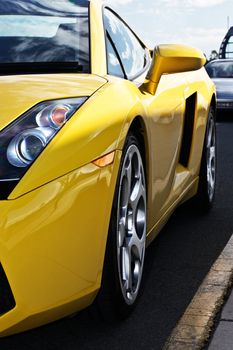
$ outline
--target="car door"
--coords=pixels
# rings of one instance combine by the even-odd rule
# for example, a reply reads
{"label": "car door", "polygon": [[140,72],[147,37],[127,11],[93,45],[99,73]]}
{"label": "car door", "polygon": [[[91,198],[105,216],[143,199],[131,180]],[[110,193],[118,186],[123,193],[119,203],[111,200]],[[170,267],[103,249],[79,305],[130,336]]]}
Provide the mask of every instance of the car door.
{"label": "car door", "polygon": [[[150,127],[150,151],[151,159],[150,163],[151,171],[151,185],[150,192],[152,197],[151,202],[152,210],[155,215],[155,220],[159,222],[179,197],[187,184],[187,180],[189,177],[188,163],[189,155],[189,149],[191,146],[192,133],[190,136],[189,145],[184,144],[184,136],[186,133],[185,126],[185,122],[188,106],[185,97],[185,92],[187,87],[186,76],[185,72],[176,74],[163,75],[160,80],[154,96],[147,95],[147,115],[149,119]],[[152,218],[151,227],[153,227],[154,221]]]}
{"label": "car door", "polygon": [[148,94],[140,89],[147,73],[151,61],[149,52],[138,38],[122,20],[114,13],[105,7],[104,18],[104,23],[106,34],[108,73],[115,76],[127,79],[138,86],[138,95],[144,107],[145,113],[144,117],[149,125],[149,162],[148,201],[149,211],[154,214],[148,217],[148,229],[152,228],[162,217],[167,210],[178,197],[182,190],[181,184],[184,183],[188,171],[183,166],[179,166],[179,156],[182,145],[183,124],[186,105],[184,92],[187,87],[186,78],[186,74],[182,73],[162,76],[162,77],[155,95]]}

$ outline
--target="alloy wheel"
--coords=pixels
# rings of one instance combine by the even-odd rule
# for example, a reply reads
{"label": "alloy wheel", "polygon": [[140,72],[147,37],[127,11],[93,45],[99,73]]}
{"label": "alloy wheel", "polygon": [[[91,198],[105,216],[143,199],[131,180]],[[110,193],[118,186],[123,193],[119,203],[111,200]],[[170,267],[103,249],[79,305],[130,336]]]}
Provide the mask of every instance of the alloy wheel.
{"label": "alloy wheel", "polygon": [[142,276],[144,262],[146,233],[146,188],[143,162],[138,148],[135,144],[131,144],[127,150],[124,159],[121,171],[119,187],[117,214],[117,258],[119,278],[122,294],[126,303],[129,305],[133,304],[138,294]]}
{"label": "alloy wheel", "polygon": [[207,160],[206,162],[207,166],[207,177],[208,193],[210,201],[212,201],[214,194],[215,190],[216,174],[216,134],[214,117],[211,113],[210,115],[209,124],[208,123],[207,140],[207,150],[206,154]]}

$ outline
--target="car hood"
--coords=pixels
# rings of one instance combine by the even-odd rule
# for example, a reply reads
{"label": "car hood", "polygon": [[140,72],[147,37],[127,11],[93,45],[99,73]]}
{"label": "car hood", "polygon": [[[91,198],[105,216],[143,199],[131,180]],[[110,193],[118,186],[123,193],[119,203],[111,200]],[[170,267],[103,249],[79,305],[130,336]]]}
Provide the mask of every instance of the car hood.
{"label": "car hood", "polygon": [[212,79],[216,87],[217,97],[217,98],[228,99],[233,99],[233,78],[216,78]]}
{"label": "car hood", "polygon": [[93,75],[77,74],[41,74],[39,75],[24,75],[4,76],[0,76],[1,105],[0,106],[0,130],[7,125],[20,115],[35,105],[42,101],[49,100],[72,97],[87,96],[91,95],[108,81],[104,78]]}

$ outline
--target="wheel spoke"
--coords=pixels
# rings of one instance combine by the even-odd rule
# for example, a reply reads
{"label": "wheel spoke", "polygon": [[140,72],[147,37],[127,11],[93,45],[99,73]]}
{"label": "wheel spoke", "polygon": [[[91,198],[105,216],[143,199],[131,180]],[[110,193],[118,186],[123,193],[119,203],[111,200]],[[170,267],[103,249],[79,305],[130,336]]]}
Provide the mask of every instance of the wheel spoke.
{"label": "wheel spoke", "polygon": [[130,204],[134,212],[137,210],[137,206],[141,197],[142,197],[144,193],[144,189],[141,176],[140,175],[136,182],[131,193],[130,200]]}
{"label": "wheel spoke", "polygon": [[124,218],[121,218],[119,223],[118,236],[118,247],[122,247],[124,243],[126,232],[125,226],[125,222]]}
{"label": "wheel spoke", "polygon": [[135,258],[139,260],[141,262],[143,260],[144,248],[144,244],[143,240],[139,238],[136,232],[135,230],[135,232],[131,239],[131,243],[132,249],[134,253]]}
{"label": "wheel spoke", "polygon": [[122,250],[122,275],[124,283],[124,286],[125,292],[131,292],[132,290],[132,280],[131,261],[131,253],[129,248],[127,247],[123,247]]}
{"label": "wheel spoke", "polygon": [[207,146],[208,148],[212,145],[214,132],[214,121],[211,119],[209,123],[209,128],[208,135]]}
{"label": "wheel spoke", "polygon": [[124,171],[121,186],[121,192],[120,196],[121,198],[120,203],[122,208],[124,208],[128,203],[130,195],[131,183],[132,169],[130,161],[129,160],[127,168],[124,169]]}
{"label": "wheel spoke", "polygon": [[211,146],[213,147],[210,147],[210,160],[214,159],[215,157],[215,146]]}

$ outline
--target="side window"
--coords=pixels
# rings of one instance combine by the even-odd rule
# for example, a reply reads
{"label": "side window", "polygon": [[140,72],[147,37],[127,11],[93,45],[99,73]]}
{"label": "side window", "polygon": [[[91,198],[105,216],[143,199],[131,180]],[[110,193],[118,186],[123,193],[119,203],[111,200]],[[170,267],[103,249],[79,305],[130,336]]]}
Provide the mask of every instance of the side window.
{"label": "side window", "polygon": [[108,70],[108,74],[124,78],[124,73],[121,67],[121,65],[117,56],[116,52],[109,39],[108,37],[107,39],[107,58]]}
{"label": "side window", "polygon": [[104,22],[107,33],[110,37],[114,46],[118,53],[124,69],[128,79],[132,79],[142,73],[146,66],[148,61],[148,53],[141,43],[133,33],[111,10],[105,9]]}

